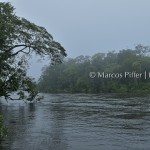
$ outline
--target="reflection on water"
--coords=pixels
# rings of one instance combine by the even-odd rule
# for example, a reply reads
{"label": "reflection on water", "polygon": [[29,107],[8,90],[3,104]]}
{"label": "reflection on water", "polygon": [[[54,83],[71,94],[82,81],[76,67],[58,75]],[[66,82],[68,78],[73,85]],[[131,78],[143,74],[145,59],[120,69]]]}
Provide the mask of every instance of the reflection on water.
{"label": "reflection on water", "polygon": [[34,104],[27,104],[23,102],[12,102],[8,103],[2,102],[0,104],[0,111],[4,114],[7,125],[9,129],[9,134],[6,140],[3,144],[5,150],[130,150],[138,150],[149,149],[150,145],[150,101],[150,97],[115,98],[111,95],[70,94],[59,94],[55,95],[51,94],[47,94],[42,102]]}

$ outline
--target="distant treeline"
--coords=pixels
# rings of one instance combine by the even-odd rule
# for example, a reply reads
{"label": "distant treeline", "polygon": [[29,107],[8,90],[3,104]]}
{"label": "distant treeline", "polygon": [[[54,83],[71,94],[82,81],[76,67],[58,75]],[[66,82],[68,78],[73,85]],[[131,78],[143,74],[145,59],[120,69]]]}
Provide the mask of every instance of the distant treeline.
{"label": "distant treeline", "polygon": [[56,93],[61,93],[65,92],[74,93],[99,93],[103,92],[105,93],[109,92],[114,93],[126,93],[124,92],[133,93],[150,93],[150,79],[149,75],[150,69],[150,57],[149,55],[150,51],[150,47],[146,46],[139,45],[132,49],[125,49],[118,51],[120,52],[113,51],[106,54],[102,53],[98,53],[92,56],[79,56],[75,58],[69,58],[61,64],[57,65],[51,65],[44,68],[41,77],[40,76],[38,87],[41,92]]}

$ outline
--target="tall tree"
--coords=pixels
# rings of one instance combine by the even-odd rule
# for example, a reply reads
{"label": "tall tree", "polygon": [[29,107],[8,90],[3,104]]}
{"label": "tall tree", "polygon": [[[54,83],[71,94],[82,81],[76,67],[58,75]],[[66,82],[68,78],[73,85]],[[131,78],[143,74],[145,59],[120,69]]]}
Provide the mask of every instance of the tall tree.
{"label": "tall tree", "polygon": [[[61,44],[53,40],[53,39],[52,35],[48,33],[46,29],[43,27],[38,26],[33,23],[32,23],[24,18],[17,17],[14,12],[14,7],[9,3],[0,2],[0,97],[3,96],[7,99],[14,99],[10,96],[10,92],[17,91],[18,97],[17,99],[25,99],[25,98],[30,101],[31,101],[36,97],[38,93],[36,89],[36,85],[31,78],[28,77],[26,73],[27,72],[28,60],[29,56],[31,56],[33,52],[34,53],[41,56],[42,57],[47,56],[51,59],[51,63],[55,64],[57,63],[61,63],[63,58],[63,57],[67,56],[66,55],[65,49],[61,46]],[[25,93],[29,93],[27,94],[25,96]]]}

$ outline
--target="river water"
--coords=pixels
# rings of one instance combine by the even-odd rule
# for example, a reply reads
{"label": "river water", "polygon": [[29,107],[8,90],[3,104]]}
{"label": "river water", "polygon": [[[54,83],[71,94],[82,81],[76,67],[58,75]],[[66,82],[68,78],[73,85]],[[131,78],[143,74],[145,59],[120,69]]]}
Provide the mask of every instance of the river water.
{"label": "river water", "polygon": [[41,102],[33,104],[27,104],[23,102],[16,101],[12,101],[8,103],[1,101],[0,106],[0,112],[4,115],[5,119],[5,123],[9,129],[9,133],[6,140],[3,144],[4,150],[150,150],[150,96],[140,97],[126,97],[120,98],[113,95],[109,95],[81,94],[44,94],[45,98]]}

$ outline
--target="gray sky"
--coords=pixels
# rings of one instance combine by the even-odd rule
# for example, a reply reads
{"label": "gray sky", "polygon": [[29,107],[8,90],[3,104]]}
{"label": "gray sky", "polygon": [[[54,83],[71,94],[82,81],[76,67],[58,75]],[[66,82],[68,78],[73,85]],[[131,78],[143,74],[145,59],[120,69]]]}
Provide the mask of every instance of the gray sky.
{"label": "gray sky", "polygon": [[[54,39],[62,44],[67,51],[69,57],[75,57],[81,55],[92,55],[98,52],[107,52],[113,50],[118,50],[126,48],[133,48],[136,44],[150,45],[150,0],[52,0],[11,0],[12,5],[16,8],[16,15],[23,17],[39,25],[43,26],[53,35]],[[39,77],[39,72],[41,65],[32,60],[32,68],[37,68],[38,71],[32,71],[29,73],[35,77]],[[37,64],[40,66],[37,67]],[[35,75],[35,72],[38,73]]]}

